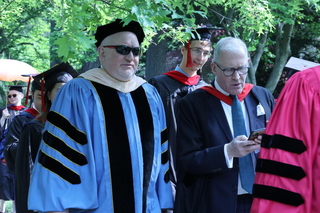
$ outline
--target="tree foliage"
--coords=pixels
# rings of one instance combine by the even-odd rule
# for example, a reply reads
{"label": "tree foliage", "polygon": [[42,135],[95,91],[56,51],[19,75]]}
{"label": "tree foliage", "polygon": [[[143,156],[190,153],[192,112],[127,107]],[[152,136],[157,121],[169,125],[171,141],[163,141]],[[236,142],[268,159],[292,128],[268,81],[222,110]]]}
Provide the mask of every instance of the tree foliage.
{"label": "tree foliage", "polygon": [[[44,0],[40,1],[32,0],[0,0],[0,50],[1,58],[14,58],[28,63],[41,71],[48,69],[52,61],[58,60],[71,62],[78,70],[86,63],[97,61],[94,43],[94,33],[97,26],[107,23],[117,18],[123,18],[126,24],[131,20],[138,20],[144,28],[148,39],[143,43],[145,51],[151,43],[155,45],[163,40],[167,41],[170,48],[170,41],[183,42],[187,40],[192,27],[202,23],[211,23],[215,26],[223,27],[226,36],[233,36],[241,38],[248,44],[252,60],[251,67],[248,77],[248,81],[255,84],[258,72],[264,72],[269,78],[264,80],[265,85],[270,91],[274,91],[283,69],[285,63],[291,54],[292,40],[297,35],[311,42],[320,35],[319,16],[319,0],[293,0],[289,1],[267,0],[152,0],[120,0],[116,1],[106,0]],[[309,33],[301,34],[302,29],[307,29]],[[272,69],[266,69],[266,65],[271,65]],[[315,58],[320,58],[316,53]],[[157,40],[153,40],[156,36]]]}

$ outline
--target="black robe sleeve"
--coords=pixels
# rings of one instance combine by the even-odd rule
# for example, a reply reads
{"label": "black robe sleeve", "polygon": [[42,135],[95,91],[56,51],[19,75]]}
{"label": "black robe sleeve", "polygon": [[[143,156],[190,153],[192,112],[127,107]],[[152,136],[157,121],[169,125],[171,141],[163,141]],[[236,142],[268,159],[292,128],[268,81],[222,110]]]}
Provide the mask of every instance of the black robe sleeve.
{"label": "black robe sleeve", "polygon": [[17,153],[17,147],[19,142],[19,138],[24,124],[25,124],[33,120],[33,117],[23,116],[24,115],[19,115],[14,118],[11,123],[6,133],[5,134],[5,138],[3,142],[4,144],[4,157],[6,161],[8,167],[10,171],[14,171],[15,160]]}
{"label": "black robe sleeve", "polygon": [[31,213],[34,212],[30,210],[28,211],[27,204],[30,176],[31,170],[37,154],[41,140],[42,134],[43,124],[39,122],[33,122],[25,125],[22,130],[20,137],[20,141],[17,150],[17,155],[15,163],[15,177],[16,211],[18,212],[29,212]]}

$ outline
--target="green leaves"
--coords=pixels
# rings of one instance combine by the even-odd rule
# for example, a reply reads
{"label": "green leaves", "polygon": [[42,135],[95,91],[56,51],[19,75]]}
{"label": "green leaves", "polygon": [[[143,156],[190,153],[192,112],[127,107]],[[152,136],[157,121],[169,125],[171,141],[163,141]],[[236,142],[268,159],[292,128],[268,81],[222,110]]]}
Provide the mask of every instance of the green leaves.
{"label": "green leaves", "polygon": [[[319,13],[319,0],[293,0],[289,1],[269,0],[162,0],[52,0],[24,0],[6,1],[0,0],[0,53],[4,58],[12,57],[23,59],[32,64],[36,64],[41,71],[47,69],[50,59],[74,60],[81,64],[82,61],[94,60],[96,56],[93,35],[97,26],[107,23],[117,18],[123,18],[127,24],[131,20],[138,20],[143,27],[147,36],[144,45],[146,49],[154,37],[159,31],[164,32],[159,39],[168,38],[177,42],[184,42],[189,38],[188,31],[189,27],[195,27],[201,23],[211,23],[215,26],[222,26],[228,35],[240,37],[252,44],[250,50],[255,50],[258,36],[266,32],[273,32],[278,23],[284,23],[294,24],[296,19],[302,24],[312,25],[312,22],[319,22],[304,12],[312,10]],[[319,25],[314,24],[311,28],[313,33],[319,32]],[[18,42],[21,46],[15,47]]]}
{"label": "green leaves", "polygon": [[54,43],[58,45],[58,48],[57,53],[59,57],[63,57],[68,58],[69,53],[69,49],[68,44],[69,46],[69,40],[70,40],[66,35],[65,37],[59,38],[54,42]]}

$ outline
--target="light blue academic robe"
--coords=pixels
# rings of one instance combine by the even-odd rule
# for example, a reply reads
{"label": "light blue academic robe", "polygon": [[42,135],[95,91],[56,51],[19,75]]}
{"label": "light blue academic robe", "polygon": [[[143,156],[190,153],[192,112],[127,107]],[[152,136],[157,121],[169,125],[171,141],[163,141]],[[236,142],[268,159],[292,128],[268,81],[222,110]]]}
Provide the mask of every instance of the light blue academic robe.
{"label": "light blue academic robe", "polygon": [[[171,187],[166,178],[169,167],[167,155],[168,144],[166,130],[165,116],[161,100],[155,88],[148,83],[144,83],[135,90],[128,93],[123,93],[104,85],[81,78],[76,78],[62,87],[59,92],[48,115],[48,119],[45,126],[44,134],[32,175],[28,200],[28,209],[42,211],[63,211],[68,208],[70,213],[76,212],[95,213],[118,213],[126,211],[132,207],[134,213],[160,213],[162,209],[173,208],[173,201]],[[124,153],[120,152],[123,146]]]}

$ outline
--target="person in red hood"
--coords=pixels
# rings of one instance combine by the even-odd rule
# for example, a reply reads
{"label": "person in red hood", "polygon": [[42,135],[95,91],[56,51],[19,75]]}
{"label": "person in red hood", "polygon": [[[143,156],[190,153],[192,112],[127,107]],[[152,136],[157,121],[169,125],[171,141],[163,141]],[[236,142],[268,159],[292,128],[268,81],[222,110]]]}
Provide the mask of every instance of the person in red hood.
{"label": "person in red hood", "polygon": [[320,174],[319,170],[320,166],[320,133],[319,129],[320,111],[320,66],[316,66],[296,73],[290,77],[278,97],[276,106],[273,112],[265,132],[262,138],[261,149],[256,169],[257,173],[253,188],[253,192],[254,200],[252,206],[251,213],[276,213],[280,212],[299,213],[316,213],[320,212]]}

